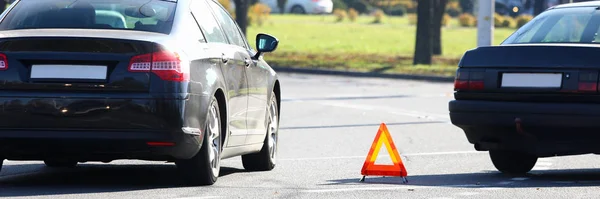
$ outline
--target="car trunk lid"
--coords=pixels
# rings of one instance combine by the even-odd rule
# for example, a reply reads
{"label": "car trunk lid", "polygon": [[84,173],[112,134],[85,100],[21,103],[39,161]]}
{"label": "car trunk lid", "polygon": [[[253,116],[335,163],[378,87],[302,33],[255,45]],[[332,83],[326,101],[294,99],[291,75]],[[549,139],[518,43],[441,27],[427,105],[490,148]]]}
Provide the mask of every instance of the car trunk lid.
{"label": "car trunk lid", "polygon": [[455,88],[458,92],[457,97],[463,99],[480,99],[530,101],[550,101],[558,99],[562,99],[566,96],[576,96],[569,99],[573,100],[582,95],[598,94],[598,77],[600,70],[600,65],[596,55],[600,54],[600,45],[533,45],[515,45],[484,47],[478,48],[467,52],[460,62],[455,83]]}

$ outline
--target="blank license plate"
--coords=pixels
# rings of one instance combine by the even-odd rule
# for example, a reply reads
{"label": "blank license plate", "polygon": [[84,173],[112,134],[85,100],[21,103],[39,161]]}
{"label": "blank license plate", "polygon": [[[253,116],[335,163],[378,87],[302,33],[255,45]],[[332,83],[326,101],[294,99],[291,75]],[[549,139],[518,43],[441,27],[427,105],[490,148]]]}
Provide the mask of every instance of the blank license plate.
{"label": "blank license plate", "polygon": [[560,88],[562,84],[562,73],[503,73],[501,85],[502,87],[523,88]]}
{"label": "blank license plate", "polygon": [[33,65],[31,71],[31,78],[38,79],[81,79],[98,80],[102,80],[106,79],[107,73],[107,66],[87,65]]}

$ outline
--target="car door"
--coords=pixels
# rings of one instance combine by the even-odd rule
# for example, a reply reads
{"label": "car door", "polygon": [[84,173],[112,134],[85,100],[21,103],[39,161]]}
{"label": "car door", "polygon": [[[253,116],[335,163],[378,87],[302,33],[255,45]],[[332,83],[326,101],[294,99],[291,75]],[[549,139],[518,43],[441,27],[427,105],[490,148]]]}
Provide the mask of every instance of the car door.
{"label": "car door", "polygon": [[266,132],[266,122],[267,102],[266,97],[267,81],[266,79],[268,76],[265,70],[258,67],[256,62],[252,60],[253,53],[247,41],[243,35],[237,24],[222,6],[211,0],[211,7],[212,7],[223,22],[223,29],[236,49],[235,58],[236,63],[239,64],[245,68],[248,80],[248,89],[245,91],[248,96],[247,126],[248,130],[248,135],[246,139],[246,144],[262,143]]}
{"label": "car door", "polygon": [[229,136],[227,146],[239,146],[245,143],[247,132],[246,118],[248,105],[248,96],[246,92],[248,87],[247,82],[245,66],[235,61],[236,50],[230,44],[230,40],[227,35],[227,31],[223,30],[222,22],[218,18],[218,13],[212,11],[206,1],[202,0],[192,1],[191,7],[194,18],[201,28],[204,34],[211,51],[218,58],[217,62],[221,63],[221,69],[227,85],[225,94],[228,98],[227,111],[228,109],[228,118]]}

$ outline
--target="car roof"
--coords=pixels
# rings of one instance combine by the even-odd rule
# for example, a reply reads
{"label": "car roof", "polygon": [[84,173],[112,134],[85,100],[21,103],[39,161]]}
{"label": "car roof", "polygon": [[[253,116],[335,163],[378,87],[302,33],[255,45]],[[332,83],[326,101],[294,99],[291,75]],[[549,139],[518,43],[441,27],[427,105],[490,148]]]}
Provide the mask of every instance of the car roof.
{"label": "car roof", "polygon": [[571,3],[563,4],[552,7],[554,8],[563,8],[580,7],[600,7],[600,1],[586,1],[588,2],[583,2]]}

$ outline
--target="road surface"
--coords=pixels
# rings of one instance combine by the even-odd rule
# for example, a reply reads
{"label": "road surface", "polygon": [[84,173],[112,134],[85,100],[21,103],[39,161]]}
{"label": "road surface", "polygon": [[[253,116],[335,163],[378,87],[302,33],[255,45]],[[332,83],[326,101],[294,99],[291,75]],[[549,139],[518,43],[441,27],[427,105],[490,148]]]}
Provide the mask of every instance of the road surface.
{"label": "road surface", "polygon": [[[180,184],[174,164],[158,162],[130,161],[116,161],[109,164],[97,163],[85,163],[74,169],[48,169],[40,162],[5,162],[5,166],[0,174],[0,197],[49,198],[232,198],[424,198],[429,199],[460,198],[597,198],[600,182],[599,158],[593,155],[547,158],[540,159],[530,175],[512,177],[499,174],[492,165],[486,153],[476,152],[459,129],[449,123],[447,102],[452,99],[452,84],[417,81],[291,74],[281,74],[283,93],[279,159],[275,170],[268,172],[244,172],[240,157],[224,160],[221,176],[213,187],[187,187]],[[401,179],[392,177],[368,177],[364,183],[359,182],[361,168],[381,122],[386,123],[408,171],[409,184],[402,184]],[[383,150],[377,163],[391,163],[390,159]]]}

